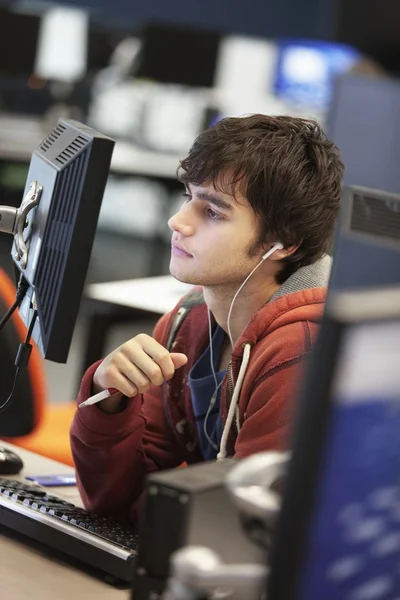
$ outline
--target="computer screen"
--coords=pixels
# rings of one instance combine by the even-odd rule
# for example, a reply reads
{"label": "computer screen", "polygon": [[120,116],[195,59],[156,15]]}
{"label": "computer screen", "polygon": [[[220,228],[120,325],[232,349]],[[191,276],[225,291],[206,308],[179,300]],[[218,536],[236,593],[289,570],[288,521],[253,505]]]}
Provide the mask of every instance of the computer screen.
{"label": "computer screen", "polygon": [[89,15],[87,11],[75,8],[58,6],[48,7],[42,16],[36,53],[35,72],[41,78],[71,83],[83,78],[87,69],[87,56],[89,21]]}
{"label": "computer screen", "polygon": [[37,317],[32,336],[44,358],[58,362],[66,362],[86,276],[98,218],[111,160],[114,144],[113,140],[78,122],[70,120],[61,120],[32,154],[22,203],[18,214],[19,226],[15,232],[12,255],[18,274],[29,286],[20,308],[20,315],[29,329],[35,309]]}
{"label": "computer screen", "polygon": [[293,455],[289,471],[272,562],[267,595],[270,600],[366,600],[370,599],[393,600],[400,595],[399,565],[400,561],[400,447],[399,442],[400,420],[400,379],[399,358],[400,336],[400,286],[393,288],[336,292],[329,297],[318,343],[300,400],[299,417],[294,438]]}
{"label": "computer screen", "polygon": [[219,46],[221,34],[217,32],[204,29],[165,24],[150,23],[143,27],[140,33],[141,44],[142,44],[136,77],[152,80],[161,83],[168,83],[207,88],[213,87]]}
{"label": "computer screen", "polygon": [[22,76],[29,77],[34,71],[35,60],[41,20],[39,16],[12,12],[5,8],[0,8],[0,21],[1,25],[0,46],[0,74],[6,74],[15,77]]}
{"label": "computer screen", "polygon": [[370,56],[385,68],[397,75],[400,71],[400,3],[396,0],[336,0],[330,19],[331,38],[344,43],[350,44],[358,48],[367,55]]}
{"label": "computer screen", "polygon": [[400,83],[397,79],[385,77],[376,77],[348,74],[337,78],[334,84],[332,100],[327,116],[325,128],[328,136],[335,142],[340,149],[343,161],[346,167],[344,174],[344,184],[355,185],[379,189],[394,193],[400,193],[400,173],[398,157],[400,153]]}
{"label": "computer screen", "polygon": [[313,108],[319,110],[327,110],[331,99],[333,83],[336,76],[348,71],[360,59],[361,55],[356,49],[346,45],[312,40],[281,39],[277,41],[278,53],[275,81],[275,94],[292,105]]}

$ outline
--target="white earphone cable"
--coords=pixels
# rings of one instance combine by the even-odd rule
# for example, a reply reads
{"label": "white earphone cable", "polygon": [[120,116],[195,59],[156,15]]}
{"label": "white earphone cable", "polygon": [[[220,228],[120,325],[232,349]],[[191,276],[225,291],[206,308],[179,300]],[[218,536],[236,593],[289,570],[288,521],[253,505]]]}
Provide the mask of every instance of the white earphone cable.
{"label": "white earphone cable", "polygon": [[267,258],[274,252],[279,249],[283,249],[283,245],[279,242],[276,242],[270,250],[265,254],[263,256],[261,260],[253,269],[246,278],[237,291],[234,296],[232,300],[228,314],[227,323],[227,327],[231,345],[233,350],[234,345],[230,327],[230,322],[233,306],[236,299],[238,295],[244,286],[250,278],[254,273]]}
{"label": "white earphone cable", "polygon": [[[210,412],[214,408],[218,395],[218,391],[222,384],[223,378],[218,385],[218,382],[214,366],[212,337],[211,318],[209,309],[207,307],[209,337],[210,351],[210,364],[215,384],[215,389],[210,401],[204,421],[203,426],[204,435],[209,443],[218,453],[217,459],[223,459],[226,455],[226,446],[228,434],[237,407],[238,399],[243,378],[246,371],[250,355],[250,346],[246,344],[244,355],[244,360],[241,367],[238,379],[231,402],[226,423],[224,427],[220,449],[210,438],[207,431],[207,422]],[[244,286],[253,274],[270,255],[277,250],[284,248],[280,242],[276,242],[268,252],[264,254],[260,262],[256,265],[243,282],[233,297],[228,314],[227,323],[228,334],[232,349],[234,346],[230,326],[230,321],[234,303],[238,295]],[[240,428],[239,420],[237,417],[238,429]]]}
{"label": "white earphone cable", "polygon": [[215,405],[218,395],[218,391],[222,384],[223,378],[218,385],[217,377],[214,366],[213,351],[212,337],[211,318],[209,309],[207,307],[208,324],[209,334],[210,356],[210,365],[211,369],[214,379],[215,385],[215,389],[210,401],[204,420],[203,427],[203,431],[205,436],[207,440],[214,449],[214,450],[218,451],[219,449],[218,445],[209,437],[207,430],[207,422],[210,414]]}

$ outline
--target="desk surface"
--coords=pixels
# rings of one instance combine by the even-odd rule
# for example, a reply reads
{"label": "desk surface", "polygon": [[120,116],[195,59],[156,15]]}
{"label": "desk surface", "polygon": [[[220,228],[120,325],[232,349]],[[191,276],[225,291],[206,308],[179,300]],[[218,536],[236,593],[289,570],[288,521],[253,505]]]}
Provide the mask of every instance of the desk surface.
{"label": "desk surface", "polygon": [[[90,575],[84,571],[61,561],[52,559],[49,554],[45,554],[31,545],[21,541],[21,536],[0,534],[0,589],[8,592],[3,595],[11,600],[71,600],[84,598],[86,600],[129,600],[130,594],[127,590],[119,590]],[[22,459],[24,463],[24,468],[19,475],[9,477],[23,481],[25,476],[31,474],[38,474],[71,473],[72,468],[55,461],[39,456],[17,447],[1,442],[1,444],[15,451]],[[52,493],[78,505],[82,505],[77,489],[73,487],[52,488]]]}
{"label": "desk surface", "polygon": [[162,315],[174,308],[179,299],[193,287],[191,284],[186,284],[178,281],[173,277],[169,275],[162,276],[150,277],[127,280],[93,284],[87,286],[85,290],[85,294],[87,298],[101,301],[113,304]]}

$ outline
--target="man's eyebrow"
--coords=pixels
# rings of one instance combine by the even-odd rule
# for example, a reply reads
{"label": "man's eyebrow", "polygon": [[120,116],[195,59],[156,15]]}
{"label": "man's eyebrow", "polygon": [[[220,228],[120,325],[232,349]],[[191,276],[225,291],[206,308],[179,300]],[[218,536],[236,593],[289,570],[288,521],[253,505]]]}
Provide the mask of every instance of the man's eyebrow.
{"label": "man's eyebrow", "polygon": [[196,191],[195,195],[198,198],[209,202],[219,208],[225,210],[232,211],[234,207],[230,203],[224,200],[217,195],[203,191]]}

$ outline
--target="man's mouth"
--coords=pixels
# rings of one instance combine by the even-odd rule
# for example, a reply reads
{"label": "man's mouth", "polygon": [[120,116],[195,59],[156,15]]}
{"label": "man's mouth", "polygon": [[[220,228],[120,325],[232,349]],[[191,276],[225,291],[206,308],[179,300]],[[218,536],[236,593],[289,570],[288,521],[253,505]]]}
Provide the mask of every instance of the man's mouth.
{"label": "man's mouth", "polygon": [[172,242],[171,247],[171,252],[174,256],[183,257],[192,257],[192,255],[182,248],[179,244]]}

